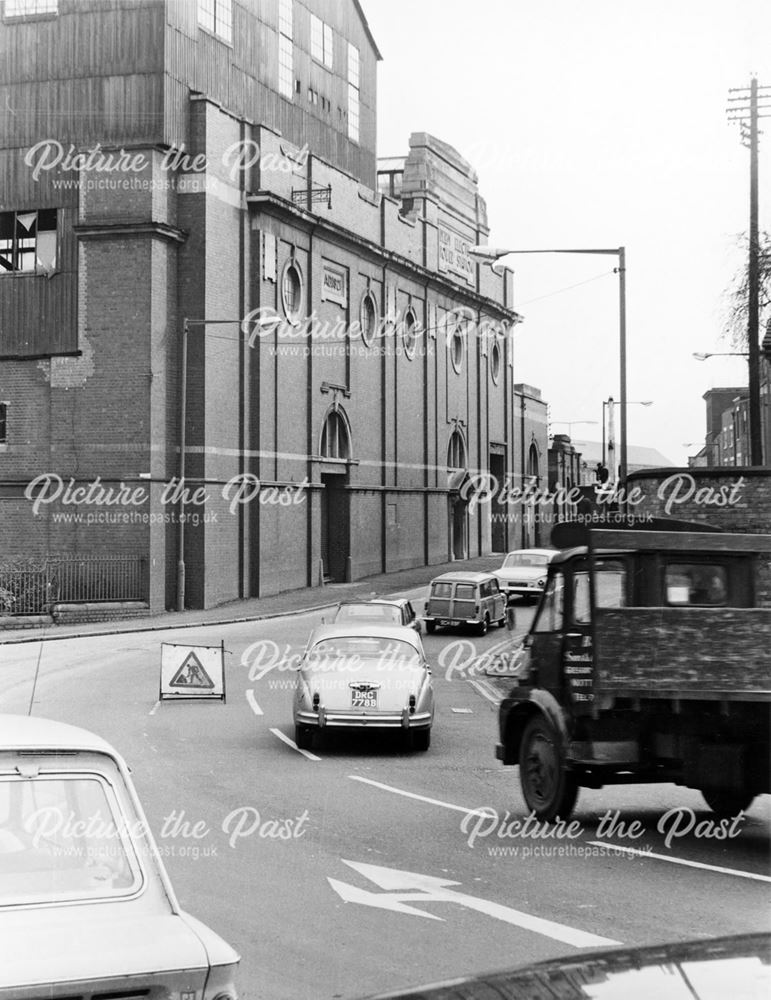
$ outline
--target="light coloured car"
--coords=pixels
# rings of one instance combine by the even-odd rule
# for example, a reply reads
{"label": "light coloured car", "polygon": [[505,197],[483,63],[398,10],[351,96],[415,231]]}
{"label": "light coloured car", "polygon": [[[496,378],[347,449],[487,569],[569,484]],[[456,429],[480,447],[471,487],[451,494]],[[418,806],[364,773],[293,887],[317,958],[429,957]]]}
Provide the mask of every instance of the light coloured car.
{"label": "light coloured car", "polygon": [[294,702],[295,743],[302,749],[310,748],[314,734],[336,729],[400,729],[413,749],[428,750],[434,717],[434,697],[430,671],[419,634],[413,629],[405,626],[363,626],[341,623],[318,627],[311,635],[299,667]]}
{"label": "light coloured car", "polygon": [[0,1000],[36,1000],[155,997],[171,1000],[236,1000],[234,977],[240,957],[220,936],[180,909],[123,759],[107,742],[86,730],[43,719],[0,714],[0,937],[3,957],[0,966]]}
{"label": "light coloured car", "polygon": [[539,599],[545,585],[548,567],[551,560],[558,552],[554,549],[533,548],[513,551],[507,554],[500,569],[495,571],[501,590],[509,597],[520,597]]}
{"label": "light coloured car", "polygon": [[404,625],[420,631],[420,622],[410,601],[403,598],[388,599],[381,598],[367,601],[352,601],[339,603],[333,618],[333,623],[338,624],[345,622],[350,624],[363,625]]}
{"label": "light coloured car", "polygon": [[423,619],[427,632],[432,633],[439,627],[471,626],[479,635],[485,635],[492,624],[502,627],[506,624],[506,597],[501,591],[496,576],[490,573],[467,571],[454,571],[440,575],[431,581]]}

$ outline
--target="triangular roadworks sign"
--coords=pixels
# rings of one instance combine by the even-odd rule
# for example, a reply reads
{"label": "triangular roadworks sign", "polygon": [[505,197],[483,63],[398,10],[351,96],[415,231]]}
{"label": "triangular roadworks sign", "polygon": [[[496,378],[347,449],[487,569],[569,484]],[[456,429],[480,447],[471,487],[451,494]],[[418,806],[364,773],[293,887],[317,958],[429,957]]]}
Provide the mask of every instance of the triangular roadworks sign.
{"label": "triangular roadworks sign", "polygon": [[214,689],[214,684],[194,651],[190,651],[169,683],[169,687],[183,688]]}

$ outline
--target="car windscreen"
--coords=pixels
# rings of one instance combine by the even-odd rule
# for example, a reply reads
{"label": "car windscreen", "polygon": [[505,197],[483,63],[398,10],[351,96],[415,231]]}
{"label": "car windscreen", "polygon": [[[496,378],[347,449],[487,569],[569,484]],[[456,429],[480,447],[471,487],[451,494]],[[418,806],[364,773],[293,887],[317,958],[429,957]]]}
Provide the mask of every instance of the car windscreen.
{"label": "car windscreen", "polygon": [[141,868],[131,843],[126,820],[109,782],[101,774],[85,773],[25,776],[18,774],[0,774],[0,905],[57,902],[132,895],[142,884]]}
{"label": "car windscreen", "polygon": [[336,614],[335,621],[374,622],[385,624],[401,624],[401,616],[399,608],[395,606],[370,604],[360,605],[342,605]]}
{"label": "car windscreen", "polygon": [[533,553],[515,552],[509,554],[504,561],[503,568],[542,568],[547,566],[549,561],[549,556]]}
{"label": "car windscreen", "polygon": [[370,666],[375,664],[384,668],[391,664],[402,666],[420,664],[420,656],[416,647],[404,641],[385,637],[351,636],[341,636],[318,641],[309,651],[306,660],[306,665],[314,669],[350,669],[359,664]]}

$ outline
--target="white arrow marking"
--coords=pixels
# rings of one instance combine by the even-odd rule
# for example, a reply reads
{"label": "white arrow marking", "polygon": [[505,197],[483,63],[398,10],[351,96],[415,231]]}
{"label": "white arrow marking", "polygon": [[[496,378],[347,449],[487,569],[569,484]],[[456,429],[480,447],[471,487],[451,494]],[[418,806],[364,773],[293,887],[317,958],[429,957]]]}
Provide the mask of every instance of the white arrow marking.
{"label": "white arrow marking", "polygon": [[417,909],[407,903],[452,902],[500,920],[577,947],[590,947],[616,945],[620,942],[528,914],[509,907],[453,890],[449,887],[461,884],[454,881],[411,872],[344,860],[344,863],[387,892],[375,893],[328,878],[331,886],[345,902],[354,902],[402,913],[416,914],[437,919]]}

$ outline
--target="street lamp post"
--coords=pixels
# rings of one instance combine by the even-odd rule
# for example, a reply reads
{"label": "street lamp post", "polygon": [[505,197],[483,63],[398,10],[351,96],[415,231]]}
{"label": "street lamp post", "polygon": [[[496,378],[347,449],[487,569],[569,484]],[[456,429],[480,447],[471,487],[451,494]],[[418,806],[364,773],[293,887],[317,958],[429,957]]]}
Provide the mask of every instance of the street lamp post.
{"label": "street lamp post", "polygon": [[[615,407],[615,402],[612,396],[603,402],[602,437],[602,465],[606,468],[606,409]],[[652,400],[638,401],[630,401],[626,400],[625,405],[640,405],[648,407],[654,404]]]}
{"label": "street lamp post", "polygon": [[521,250],[498,249],[486,246],[474,246],[469,249],[469,255],[485,261],[494,266],[503,258],[512,254],[530,254],[545,253],[599,255],[612,255],[618,257],[618,265],[614,270],[619,276],[619,393],[621,410],[620,421],[620,451],[619,470],[622,481],[626,479],[627,469],[626,374],[626,276],[625,247],[611,248],[545,249]]}

